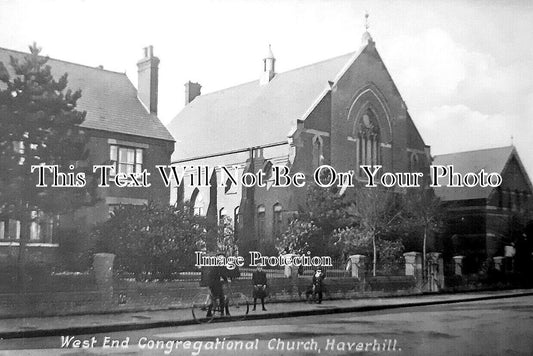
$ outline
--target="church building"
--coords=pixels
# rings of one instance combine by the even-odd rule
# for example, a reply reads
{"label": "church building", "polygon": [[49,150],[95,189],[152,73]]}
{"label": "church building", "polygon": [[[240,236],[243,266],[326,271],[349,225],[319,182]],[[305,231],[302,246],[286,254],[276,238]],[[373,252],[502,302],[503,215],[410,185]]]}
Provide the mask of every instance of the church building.
{"label": "church building", "polygon": [[305,189],[294,187],[283,188],[272,186],[272,176],[267,176],[267,186],[243,189],[234,185],[220,166],[244,172],[271,171],[272,166],[287,166],[291,172],[304,172],[309,183],[316,168],[322,165],[330,165],[340,172],[354,170],[357,179],[364,179],[359,165],[382,165],[383,172],[418,172],[426,170],[431,161],[430,148],[421,137],[410,116],[407,107],[376,48],[376,44],[367,30],[363,35],[360,47],[353,52],[281,73],[276,73],[276,59],[270,47],[263,61],[261,76],[253,81],[201,96],[201,84],[189,82],[185,84],[185,107],[167,127],[176,139],[173,164],[192,172],[198,165],[215,168],[218,185],[226,185],[215,189],[188,185],[172,186],[171,203],[177,200],[190,201],[197,214],[204,215],[216,206],[218,220],[229,217],[235,225],[239,240],[249,248],[271,251],[275,237],[283,232],[287,223],[305,200]]}

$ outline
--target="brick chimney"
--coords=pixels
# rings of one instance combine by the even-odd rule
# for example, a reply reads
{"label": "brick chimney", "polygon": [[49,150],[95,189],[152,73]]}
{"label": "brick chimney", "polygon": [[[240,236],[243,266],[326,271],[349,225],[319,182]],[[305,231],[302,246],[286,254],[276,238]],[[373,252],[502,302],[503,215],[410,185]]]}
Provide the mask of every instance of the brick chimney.
{"label": "brick chimney", "polygon": [[153,55],[153,46],[149,46],[144,48],[144,58],[137,62],[138,70],[138,97],[141,101],[151,113],[157,114],[158,98],[158,67],[161,60]]}
{"label": "brick chimney", "polygon": [[201,85],[198,83],[194,83],[190,81],[188,81],[185,85],[185,105],[187,105],[194,100],[197,96],[201,95]]}

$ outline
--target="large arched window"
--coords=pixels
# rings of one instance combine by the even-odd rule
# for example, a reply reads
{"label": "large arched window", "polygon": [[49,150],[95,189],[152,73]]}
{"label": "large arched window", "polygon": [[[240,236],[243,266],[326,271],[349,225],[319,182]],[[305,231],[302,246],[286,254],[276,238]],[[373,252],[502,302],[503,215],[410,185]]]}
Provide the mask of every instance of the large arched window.
{"label": "large arched window", "polygon": [[356,124],[355,130],[356,138],[356,168],[361,176],[362,170],[358,168],[362,165],[370,165],[372,166],[381,164],[381,149],[380,132],[379,127],[375,113],[368,107],[359,118]]}
{"label": "large arched window", "polygon": [[282,208],[281,204],[277,203],[273,205],[273,235],[274,237],[278,237],[281,235],[282,231]]}
{"label": "large arched window", "polygon": [[260,241],[263,241],[265,236],[265,212],[266,210],[264,205],[259,205],[257,208],[257,236]]}

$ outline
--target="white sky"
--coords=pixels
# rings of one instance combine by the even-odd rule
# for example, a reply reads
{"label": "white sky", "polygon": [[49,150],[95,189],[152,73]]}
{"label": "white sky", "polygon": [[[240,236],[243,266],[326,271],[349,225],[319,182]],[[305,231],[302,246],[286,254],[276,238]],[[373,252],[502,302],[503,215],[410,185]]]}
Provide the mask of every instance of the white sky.
{"label": "white sky", "polygon": [[239,0],[217,1],[159,1],[67,0],[29,1],[0,0],[0,47],[26,51],[28,45],[34,41],[51,57],[93,66],[102,64],[107,69],[125,72],[136,85],[136,61],[142,57],[142,48],[151,44],[160,60],[159,117],[166,124],[183,108],[184,95],[183,84],[188,80],[201,82],[205,93],[257,79],[262,69],[262,59],[270,42],[277,60],[276,69],[280,72],[356,50],[363,32],[365,9],[370,12],[370,30],[380,53],[408,106],[410,113],[427,144],[431,145],[433,154],[509,145],[512,137],[532,180],[533,176],[533,101],[533,3],[526,1],[347,1],[281,1]]}

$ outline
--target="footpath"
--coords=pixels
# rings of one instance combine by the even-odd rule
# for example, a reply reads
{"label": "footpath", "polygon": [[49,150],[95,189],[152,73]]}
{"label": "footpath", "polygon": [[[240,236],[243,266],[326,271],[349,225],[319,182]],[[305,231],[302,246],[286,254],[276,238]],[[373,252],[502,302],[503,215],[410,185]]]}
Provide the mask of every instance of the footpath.
{"label": "footpath", "polygon": [[[152,328],[195,324],[190,308],[152,311],[78,315],[0,319],[0,339],[71,335],[91,334]],[[420,306],[486,300],[526,296],[533,296],[533,289],[516,289],[514,290],[473,292],[448,294],[429,294],[400,297],[368,298],[360,298],[345,300],[325,300],[320,304],[310,304],[303,302],[268,303],[266,312],[262,311],[259,305],[256,312],[250,309],[247,320],[339,313],[371,311],[395,308]],[[232,318],[220,319],[225,322],[232,322]]]}

